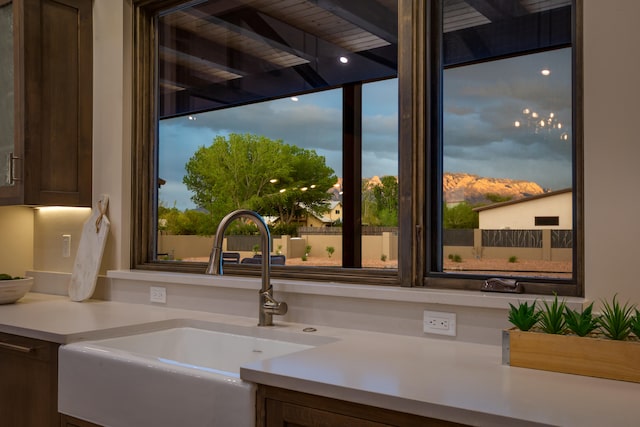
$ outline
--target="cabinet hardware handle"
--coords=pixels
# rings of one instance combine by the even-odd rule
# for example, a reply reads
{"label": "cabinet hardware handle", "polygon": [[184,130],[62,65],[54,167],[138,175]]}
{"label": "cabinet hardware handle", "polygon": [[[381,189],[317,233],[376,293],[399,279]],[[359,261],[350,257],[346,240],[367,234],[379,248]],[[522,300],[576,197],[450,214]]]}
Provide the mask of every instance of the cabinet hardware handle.
{"label": "cabinet hardware handle", "polygon": [[35,348],[14,344],[9,343],[0,341],[0,348],[26,353],[30,353],[36,350]]}
{"label": "cabinet hardware handle", "polygon": [[9,155],[10,159],[10,173],[9,178],[10,176],[10,184],[12,184],[16,182],[17,181],[21,181],[21,178],[16,177],[15,174],[15,162],[16,160],[20,160],[20,156],[15,156],[13,152],[12,151]]}

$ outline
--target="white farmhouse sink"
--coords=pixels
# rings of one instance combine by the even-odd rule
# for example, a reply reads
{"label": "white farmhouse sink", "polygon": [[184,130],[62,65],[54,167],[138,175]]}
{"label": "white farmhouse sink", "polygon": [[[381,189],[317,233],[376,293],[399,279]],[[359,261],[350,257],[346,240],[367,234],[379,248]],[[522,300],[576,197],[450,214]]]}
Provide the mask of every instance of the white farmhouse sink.
{"label": "white farmhouse sink", "polygon": [[61,346],[59,354],[59,411],[100,425],[116,427],[207,426],[255,426],[255,385],[239,379],[240,366],[253,361],[270,358],[307,349],[329,342],[334,339],[301,333],[279,331],[274,328],[245,327],[222,324],[199,324],[198,327],[184,326],[128,336],[76,343]]}

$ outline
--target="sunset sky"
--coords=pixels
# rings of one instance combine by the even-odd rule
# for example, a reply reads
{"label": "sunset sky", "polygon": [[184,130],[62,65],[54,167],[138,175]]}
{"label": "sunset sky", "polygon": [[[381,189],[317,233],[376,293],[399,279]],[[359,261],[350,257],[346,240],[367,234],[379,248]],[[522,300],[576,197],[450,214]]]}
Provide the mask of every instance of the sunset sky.
{"label": "sunset sky", "polygon": [[[482,176],[528,180],[536,182],[543,187],[556,190],[571,187],[571,137],[566,142],[561,139],[563,131],[570,135],[571,115],[571,65],[570,48],[450,69],[444,71],[444,171],[449,172],[464,172]],[[338,89],[299,96],[297,102],[289,98],[198,114],[193,121],[186,116],[161,121],[159,127],[159,176],[167,182],[160,190],[159,200],[168,207],[175,205],[180,209],[195,208],[183,183],[184,166],[198,147],[211,144],[215,136],[233,133],[251,133],[282,140],[287,144],[315,150],[334,170],[337,176],[342,176],[341,107],[341,94]],[[368,84],[363,87],[363,177],[398,175],[398,146],[397,79]],[[554,113],[554,119],[562,124],[562,129],[549,132],[543,128],[528,127],[522,112],[526,108],[542,117]],[[549,69],[549,76],[541,75],[541,69]],[[520,127],[513,126],[516,120],[522,122]]]}

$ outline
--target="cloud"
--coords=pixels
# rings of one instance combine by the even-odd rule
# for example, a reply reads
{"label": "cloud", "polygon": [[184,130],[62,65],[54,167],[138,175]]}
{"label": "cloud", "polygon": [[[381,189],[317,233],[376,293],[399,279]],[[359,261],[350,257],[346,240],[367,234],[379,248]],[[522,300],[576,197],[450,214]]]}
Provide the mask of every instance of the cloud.
{"label": "cloud", "polygon": [[[572,144],[560,139],[560,132],[547,132],[528,125],[522,111],[526,108],[545,116],[552,112],[563,125],[563,131],[571,129],[571,49],[560,49],[552,51],[448,69],[444,71],[443,137],[444,168],[449,172],[466,172],[483,176],[530,180],[546,188],[558,189],[570,187],[572,180]],[[340,90],[336,89],[298,96],[297,102],[287,98],[198,114],[196,121],[183,117],[165,120],[160,123],[160,150],[159,155],[160,177],[168,181],[160,191],[160,199],[167,203],[176,202],[179,208],[193,207],[182,181],[185,164],[198,147],[210,145],[215,136],[233,133],[253,133],[315,151],[322,156],[338,176],[342,176],[342,99]],[[363,85],[363,176],[398,175],[398,118],[397,79],[392,79]],[[551,75],[546,77],[539,74],[542,68],[551,68]],[[513,126],[516,120],[523,122],[520,127]]]}
{"label": "cloud", "polygon": [[[160,125],[159,175],[168,182],[160,191],[160,199],[171,204],[176,199],[179,208],[192,207],[186,187],[180,183],[185,173],[184,166],[198,147],[210,145],[215,136],[233,133],[249,133],[261,135],[292,145],[314,150],[319,155],[325,157],[327,163],[338,176],[342,176],[342,96],[340,90],[332,90],[298,96],[297,103],[287,98],[198,114],[195,121],[185,117],[163,120]],[[363,108],[363,172],[364,176],[383,175],[397,175],[398,141],[397,94],[397,83],[379,82],[364,86],[363,102],[367,100],[367,106]],[[391,98],[388,90],[393,90]]]}
{"label": "cloud", "polygon": [[[445,70],[444,76],[444,103],[443,108],[444,162],[445,170],[452,172],[464,172],[487,176],[532,180],[544,187],[557,189],[571,187],[572,155],[571,144],[561,139],[562,132],[569,131],[571,122],[571,67],[570,48]],[[562,130],[535,127],[538,120],[529,120],[522,114],[525,108],[547,117],[551,112],[563,125]],[[546,78],[540,74],[540,70],[551,66],[552,75]],[[516,119],[521,122],[520,128],[514,125]]]}

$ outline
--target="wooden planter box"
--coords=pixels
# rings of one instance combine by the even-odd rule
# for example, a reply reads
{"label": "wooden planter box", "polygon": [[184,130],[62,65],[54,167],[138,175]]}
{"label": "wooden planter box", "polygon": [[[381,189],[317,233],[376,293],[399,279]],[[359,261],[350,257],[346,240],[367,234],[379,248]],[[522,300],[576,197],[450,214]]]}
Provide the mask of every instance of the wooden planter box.
{"label": "wooden planter box", "polygon": [[524,332],[514,328],[503,331],[503,363],[513,366],[596,377],[634,382],[640,382],[640,341],[620,341],[588,337],[580,337],[573,335],[559,335],[536,332]]}

